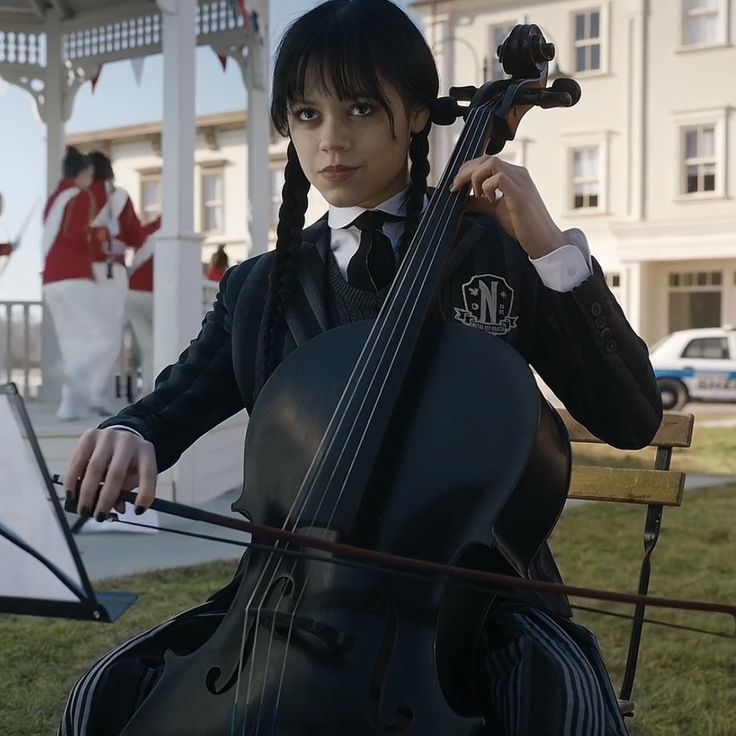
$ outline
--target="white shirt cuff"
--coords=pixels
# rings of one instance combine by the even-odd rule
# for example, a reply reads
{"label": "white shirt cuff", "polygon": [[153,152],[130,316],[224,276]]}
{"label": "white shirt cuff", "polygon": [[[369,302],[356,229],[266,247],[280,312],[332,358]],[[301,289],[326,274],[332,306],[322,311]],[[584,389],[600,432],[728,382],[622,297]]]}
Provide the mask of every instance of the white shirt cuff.
{"label": "white shirt cuff", "polygon": [[542,257],[535,259],[529,258],[544,285],[552,290],[559,292],[570,292],[593,274],[590,250],[586,237],[580,229],[574,227],[564,232],[567,243]]}
{"label": "white shirt cuff", "polygon": [[128,426],[124,425],[112,425],[105,428],[108,429],[114,429],[118,430],[127,431],[136,435],[142,439],[144,439],[142,435],[136,430]]}

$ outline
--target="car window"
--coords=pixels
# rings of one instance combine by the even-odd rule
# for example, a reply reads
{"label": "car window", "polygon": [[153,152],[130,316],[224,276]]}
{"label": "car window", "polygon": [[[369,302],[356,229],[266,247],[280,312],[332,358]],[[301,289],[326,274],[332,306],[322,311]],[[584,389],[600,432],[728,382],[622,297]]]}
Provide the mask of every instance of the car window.
{"label": "car window", "polygon": [[699,338],[691,340],[687,345],[682,353],[682,357],[687,358],[718,359],[726,359],[730,358],[727,338],[723,337],[711,337],[707,338]]}

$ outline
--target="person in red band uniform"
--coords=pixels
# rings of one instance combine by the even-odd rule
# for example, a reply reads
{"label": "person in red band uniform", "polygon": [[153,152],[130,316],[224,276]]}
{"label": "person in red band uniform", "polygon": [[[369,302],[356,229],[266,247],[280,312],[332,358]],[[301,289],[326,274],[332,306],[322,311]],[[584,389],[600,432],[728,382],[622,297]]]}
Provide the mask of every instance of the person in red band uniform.
{"label": "person in red band uniform", "polygon": [[92,224],[93,230],[92,266],[97,289],[96,307],[99,319],[105,322],[106,328],[104,335],[105,359],[100,361],[91,379],[90,398],[92,410],[104,416],[108,415],[113,396],[112,373],[120,354],[125,316],[125,305],[128,288],[128,281],[125,260],[126,241],[121,237],[121,219],[129,198],[126,191],[115,187],[113,167],[109,158],[101,152],[93,151],[89,155],[94,167],[94,179],[90,189],[95,205],[95,217]]}
{"label": "person in red band uniform", "polygon": [[90,378],[101,355],[96,347],[102,332],[96,313],[96,288],[91,256],[92,248],[92,233],[90,225],[95,213],[94,202],[88,188],[92,181],[93,169],[90,159],[72,147],[68,146],[63,163],[63,178],[47,201],[43,214],[44,225],[43,244],[45,259],[42,281],[43,300],[53,320],[61,354],[63,377],[62,393],[57,415],[62,421],[85,418],[89,411],[89,392]]}
{"label": "person in red band uniform", "polygon": [[129,198],[121,217],[121,231],[119,236],[135,251],[129,269],[129,287],[126,305],[126,316],[132,330],[140,355],[142,379],[141,391],[145,394],[153,389],[153,283],[155,238],[154,233],[160,228],[161,222],[160,216],[144,226],[140,221]]}
{"label": "person in red band uniform", "polygon": [[212,281],[219,282],[223,277],[229,266],[229,258],[225,250],[225,244],[220,244],[212,255],[209,264],[207,272],[207,279]]}

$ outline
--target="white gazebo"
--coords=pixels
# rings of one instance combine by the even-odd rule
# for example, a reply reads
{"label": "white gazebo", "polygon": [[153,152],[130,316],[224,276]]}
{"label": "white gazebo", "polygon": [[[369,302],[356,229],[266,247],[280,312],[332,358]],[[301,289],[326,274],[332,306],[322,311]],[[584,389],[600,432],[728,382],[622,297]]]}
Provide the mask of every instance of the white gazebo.
{"label": "white gazebo", "polygon": [[[201,299],[191,297],[201,291],[201,238],[193,229],[194,196],[195,102],[194,98],[195,46],[208,44],[219,54],[234,59],[242,71],[247,97],[248,196],[247,223],[252,255],[268,246],[269,191],[263,182],[269,182],[268,61],[268,0],[69,0],[0,0],[0,77],[32,94],[47,129],[47,190],[58,182],[64,147],[65,123],[69,119],[76,90],[85,82],[94,78],[105,63],[160,53],[164,54],[162,159],[163,224],[157,240],[154,297],[154,362],[157,369],[175,360],[197,330],[201,317]],[[194,501],[197,477],[203,477],[196,446],[181,459],[162,491],[183,501]],[[59,391],[55,341],[47,323],[43,331],[43,394],[48,396]],[[208,492],[223,490],[231,481],[230,474]]]}

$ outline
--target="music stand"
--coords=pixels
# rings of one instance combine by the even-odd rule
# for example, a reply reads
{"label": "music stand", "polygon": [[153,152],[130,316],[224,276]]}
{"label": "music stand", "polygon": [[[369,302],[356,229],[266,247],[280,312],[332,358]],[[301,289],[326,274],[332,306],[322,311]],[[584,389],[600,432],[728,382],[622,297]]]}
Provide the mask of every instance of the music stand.
{"label": "music stand", "polygon": [[91,585],[59,500],[56,494],[37,439],[22,399],[14,383],[0,385],[0,560],[0,612],[4,613],[88,620],[100,622],[113,622],[137,599],[136,594],[113,592],[95,592]]}

